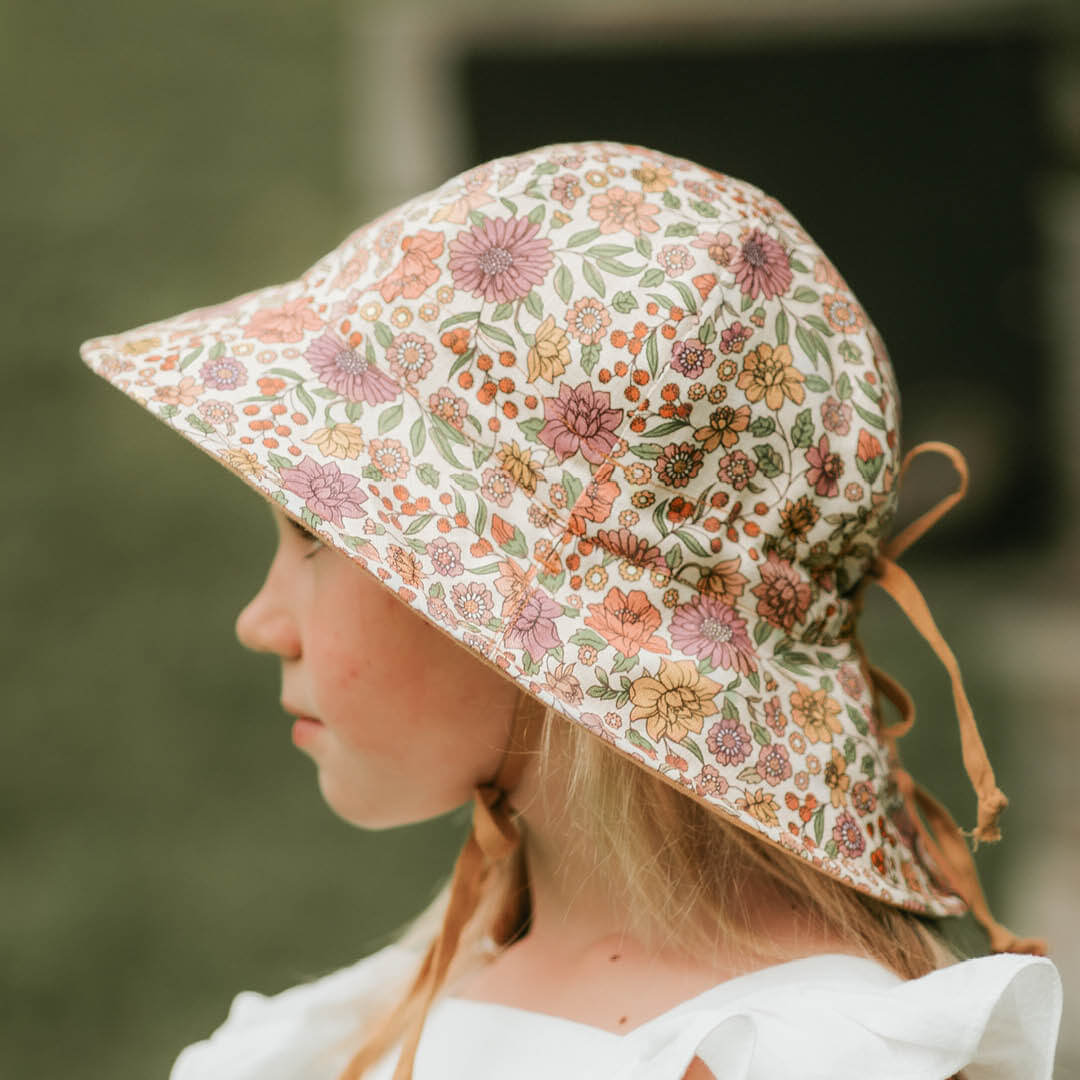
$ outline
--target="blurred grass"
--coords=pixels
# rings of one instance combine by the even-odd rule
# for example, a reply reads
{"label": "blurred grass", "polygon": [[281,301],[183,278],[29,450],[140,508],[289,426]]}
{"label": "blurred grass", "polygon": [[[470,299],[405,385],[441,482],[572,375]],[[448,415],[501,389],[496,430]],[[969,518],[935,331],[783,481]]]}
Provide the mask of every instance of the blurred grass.
{"label": "blurred grass", "polygon": [[[463,825],[455,819],[381,835],[360,834],[337,821],[320,801],[310,763],[293,749],[278,703],[277,663],[242,653],[231,635],[234,616],[259,583],[272,546],[270,521],[259,497],[81,367],[76,348],[86,338],[127,328],[296,276],[375,209],[341,187],[343,46],[331,0],[65,4],[50,0],[0,9],[3,180],[0,232],[6,257],[0,312],[6,326],[5,529],[0,531],[0,633],[6,702],[0,763],[3,925],[0,929],[0,1074],[119,1080],[164,1076],[180,1047],[209,1033],[242,987],[273,991],[362,955],[422,904],[452,863]],[[904,749],[910,767],[970,825],[974,799],[958,774],[959,752],[947,679],[934,656],[886,596],[871,592],[863,628],[870,655],[914,693],[921,716]],[[959,659],[1004,788],[1009,789],[1014,700],[980,652],[975,600],[995,568],[945,573],[905,558]],[[1009,856],[1005,848],[980,857],[991,895]]]}

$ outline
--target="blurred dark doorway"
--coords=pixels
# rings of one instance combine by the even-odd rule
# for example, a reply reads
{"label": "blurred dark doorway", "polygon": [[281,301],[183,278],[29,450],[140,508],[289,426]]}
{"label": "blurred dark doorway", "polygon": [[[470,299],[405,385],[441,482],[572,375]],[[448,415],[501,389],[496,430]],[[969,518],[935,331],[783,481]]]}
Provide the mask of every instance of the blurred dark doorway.
{"label": "blurred dark doorway", "polygon": [[[787,205],[839,267],[881,331],[893,359],[902,392],[902,448],[933,438],[955,443],[969,460],[973,479],[967,498],[934,529],[934,548],[998,553],[1050,537],[1063,482],[1057,433],[1053,430],[1040,275],[1042,262],[1036,182],[1051,153],[1039,88],[1043,42],[1013,38],[804,41],[773,46],[694,42],[572,49],[561,43],[477,48],[467,53],[461,74],[472,135],[467,157],[476,162],[554,142],[601,138],[632,142],[686,157],[755,183]],[[955,480],[945,461],[920,458],[906,480],[900,523],[954,488]]]}

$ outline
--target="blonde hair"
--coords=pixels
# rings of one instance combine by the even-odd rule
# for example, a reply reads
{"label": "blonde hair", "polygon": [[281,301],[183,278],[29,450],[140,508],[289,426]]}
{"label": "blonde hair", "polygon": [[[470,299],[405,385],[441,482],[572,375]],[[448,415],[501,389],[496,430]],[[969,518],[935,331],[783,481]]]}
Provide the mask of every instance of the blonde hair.
{"label": "blonde hair", "polygon": [[[778,962],[795,958],[781,946],[754,936],[752,913],[744,898],[745,886],[770,885],[805,925],[846,943],[848,951],[875,959],[908,980],[960,959],[926,919],[873,898],[822,873],[806,861],[737,826],[608,745],[599,737],[522,691],[517,707],[542,725],[537,750],[539,776],[565,775],[565,797],[560,799],[560,812],[578,851],[589,854],[626,911],[628,931],[641,943],[666,946],[697,957],[708,957],[721,943],[745,947],[748,954]],[[483,964],[527,928],[525,922],[502,936],[492,931],[500,912],[513,908],[513,892],[520,887],[525,844],[510,858],[494,866],[478,909],[464,930],[443,988]],[[366,1049],[384,1053],[398,1042],[415,1017],[421,1001],[402,1000],[372,1019],[364,1033]],[[425,910],[407,926],[397,943],[423,956],[438,934],[449,897],[448,882]]]}

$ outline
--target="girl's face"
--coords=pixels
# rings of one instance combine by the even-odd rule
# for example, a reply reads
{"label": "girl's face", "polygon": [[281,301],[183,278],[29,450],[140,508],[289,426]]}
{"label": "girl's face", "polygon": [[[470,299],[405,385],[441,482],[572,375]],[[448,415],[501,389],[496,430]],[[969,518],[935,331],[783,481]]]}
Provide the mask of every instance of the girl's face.
{"label": "girl's face", "polygon": [[293,729],[293,742],[316,762],[321,792],[332,809],[345,820],[365,828],[385,828],[421,821],[447,812],[471,799],[475,785],[493,779],[507,744],[517,691],[515,685],[413,611],[375,577],[317,539],[275,508],[279,544],[263,586],[237,617],[236,636],[248,649],[276,654],[282,662],[282,707],[299,718]]}

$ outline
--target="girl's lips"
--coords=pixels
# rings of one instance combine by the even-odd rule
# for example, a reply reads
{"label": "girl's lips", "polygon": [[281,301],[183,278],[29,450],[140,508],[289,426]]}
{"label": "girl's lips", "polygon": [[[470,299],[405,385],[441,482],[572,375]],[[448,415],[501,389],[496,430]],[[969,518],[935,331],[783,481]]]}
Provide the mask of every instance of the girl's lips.
{"label": "girl's lips", "polygon": [[313,737],[324,725],[316,719],[305,716],[298,716],[292,727],[292,740],[297,746],[301,746]]}

